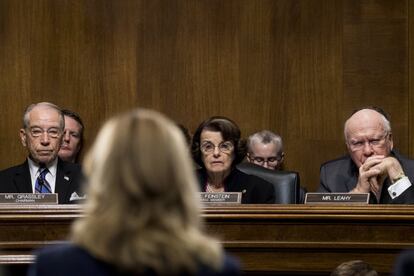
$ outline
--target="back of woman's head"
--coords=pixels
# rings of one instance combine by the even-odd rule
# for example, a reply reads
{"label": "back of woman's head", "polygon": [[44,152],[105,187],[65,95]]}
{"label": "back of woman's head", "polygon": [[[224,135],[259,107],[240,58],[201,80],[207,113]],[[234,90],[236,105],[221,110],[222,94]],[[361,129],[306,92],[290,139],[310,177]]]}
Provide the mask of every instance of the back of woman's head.
{"label": "back of woman's head", "polygon": [[[198,204],[194,196],[195,190],[192,166],[187,155],[188,151],[180,131],[164,116],[156,112],[148,110],[139,110],[122,115],[111,120],[105,125],[85,163],[85,172],[89,179],[91,187],[91,200],[97,200],[97,204],[103,203],[104,208],[113,208],[100,199],[106,197],[114,205],[125,206],[128,210],[133,209],[148,212],[147,208],[152,205],[156,210],[151,209],[152,213],[163,208],[162,214],[179,211],[180,216],[184,213],[189,213],[185,218],[192,219],[191,223],[195,223],[198,218],[194,209]],[[96,194],[100,198],[93,198]]]}
{"label": "back of woman's head", "polygon": [[[101,130],[93,147],[86,157],[84,167],[89,186],[86,213],[87,217],[75,225],[73,235],[75,242],[85,247],[100,258],[130,270],[152,269],[161,273],[164,269],[175,270],[195,268],[191,256],[201,248],[206,249],[214,260],[213,264],[217,267],[220,249],[200,232],[199,205],[196,195],[196,182],[191,161],[183,135],[173,122],[157,112],[144,109],[138,109],[114,118],[107,122]],[[196,257],[197,261],[205,260],[203,254]]]}

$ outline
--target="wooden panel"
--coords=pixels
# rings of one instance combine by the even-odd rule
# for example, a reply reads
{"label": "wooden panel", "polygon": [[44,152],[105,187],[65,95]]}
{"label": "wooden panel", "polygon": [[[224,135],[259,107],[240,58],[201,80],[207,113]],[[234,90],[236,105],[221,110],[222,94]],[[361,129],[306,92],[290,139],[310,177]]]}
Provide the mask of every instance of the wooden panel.
{"label": "wooden panel", "polygon": [[408,22],[407,1],[362,1],[352,0],[344,2],[344,44],[343,48],[344,92],[344,111],[348,112],[359,107],[369,105],[375,105],[383,107],[391,116],[391,122],[393,127],[395,147],[403,153],[408,154],[409,143],[408,134],[409,126],[408,75]]}
{"label": "wooden panel", "polygon": [[[409,248],[413,246],[414,240],[405,234],[413,230],[414,222],[412,217],[414,209],[410,206],[306,206],[302,207],[296,206],[246,206],[241,208],[215,208],[207,209],[204,215],[207,219],[207,230],[222,238],[223,243],[227,249],[237,255],[245,266],[246,271],[252,273],[265,272],[286,275],[326,275],[342,262],[355,259],[361,259],[367,261],[382,275],[389,275],[394,262],[395,258],[403,248]],[[396,235],[390,236],[390,231]]]}
{"label": "wooden panel", "polygon": [[0,1],[0,41],[0,89],[3,118],[0,123],[1,131],[1,155],[9,157],[0,159],[1,168],[22,162],[26,154],[18,140],[18,130],[21,126],[22,114],[25,107],[32,102],[51,101],[63,107],[78,111],[85,121],[87,146],[92,141],[103,120],[114,113],[136,106],[136,79],[134,55],[136,50],[135,29],[132,24],[135,19],[133,12],[124,14],[125,10],[136,10],[135,1],[104,1],[59,1],[50,0],[46,1]]}
{"label": "wooden panel", "polygon": [[0,123],[0,169],[20,163],[26,157],[18,139],[22,111],[29,103],[47,100],[79,112],[86,123],[86,149],[90,146],[101,124],[107,117],[136,106],[149,107],[160,111],[193,130],[201,120],[213,115],[226,115],[238,122],[245,136],[266,127],[279,133],[284,137],[286,153],[286,169],[299,171],[303,182],[310,192],[318,187],[320,163],[345,153],[342,130],[344,121],[351,110],[362,105],[375,104],[383,106],[392,116],[396,146],[404,153],[414,154],[411,148],[412,101],[408,85],[411,19],[407,0],[371,0],[367,1],[349,0],[169,0],[123,0],[62,0],[24,1],[2,0],[0,5],[0,93],[2,104],[2,119]]}
{"label": "wooden panel", "polygon": [[[370,263],[382,275],[389,275],[396,256],[404,249],[414,247],[414,236],[406,234],[414,232],[414,206],[381,206],[377,205],[357,206],[328,206],[306,205],[299,206],[277,205],[248,205],[235,207],[209,207],[204,209],[203,216],[206,221],[206,231],[212,235],[220,238],[225,248],[241,260],[244,271],[253,275],[269,273],[273,275],[327,275],[340,263],[354,259],[361,259]],[[42,246],[64,242],[69,232],[71,222],[83,215],[80,206],[58,206],[0,206],[0,264],[26,264],[32,261],[31,250]]]}
{"label": "wooden panel", "polygon": [[413,68],[414,64],[414,1],[408,1],[408,6],[409,22],[408,33],[409,39],[408,43],[409,47],[409,57],[408,61],[409,71],[408,79],[409,86],[409,90],[407,91],[408,95],[408,100],[407,102],[409,106],[408,114],[409,118],[409,125],[407,126],[408,134],[408,139],[407,137],[408,142],[409,152],[410,156],[414,156],[414,145],[413,141],[414,137],[414,124],[413,126],[414,118],[414,72]]}

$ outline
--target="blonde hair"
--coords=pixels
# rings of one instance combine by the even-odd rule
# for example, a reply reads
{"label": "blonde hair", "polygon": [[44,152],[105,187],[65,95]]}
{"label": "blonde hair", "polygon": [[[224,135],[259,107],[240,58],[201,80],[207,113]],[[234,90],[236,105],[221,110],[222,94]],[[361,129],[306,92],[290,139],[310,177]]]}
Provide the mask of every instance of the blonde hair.
{"label": "blonde hair", "polygon": [[72,234],[73,241],[97,257],[122,269],[138,272],[148,269],[153,270],[158,274],[177,274],[184,271],[194,272],[198,264],[202,263],[217,270],[221,268],[223,251],[219,243],[203,233],[199,202],[196,192],[196,181],[188,149],[182,134],[175,124],[160,113],[144,109],[138,109],[114,118],[107,122],[98,135],[93,147],[87,155],[84,166],[89,185],[88,192],[88,200],[85,206],[86,216],[74,224]]}

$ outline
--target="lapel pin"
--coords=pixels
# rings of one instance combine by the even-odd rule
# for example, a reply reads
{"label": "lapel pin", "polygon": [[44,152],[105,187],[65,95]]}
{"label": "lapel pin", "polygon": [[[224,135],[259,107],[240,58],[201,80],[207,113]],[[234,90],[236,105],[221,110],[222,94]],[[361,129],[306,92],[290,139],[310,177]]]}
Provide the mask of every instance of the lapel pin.
{"label": "lapel pin", "polygon": [[64,179],[67,181],[69,181],[69,177],[68,176],[64,176]]}

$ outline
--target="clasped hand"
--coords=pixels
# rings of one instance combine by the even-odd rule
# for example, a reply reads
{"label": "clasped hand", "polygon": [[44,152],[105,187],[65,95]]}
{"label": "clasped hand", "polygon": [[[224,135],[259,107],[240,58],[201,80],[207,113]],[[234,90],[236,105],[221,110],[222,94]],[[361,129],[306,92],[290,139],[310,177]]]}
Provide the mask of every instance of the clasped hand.
{"label": "clasped hand", "polygon": [[360,166],[359,171],[359,175],[358,182],[356,186],[351,192],[358,193],[367,193],[371,191],[376,195],[379,196],[383,184],[386,178],[395,179],[399,176],[403,174],[402,168],[398,160],[393,157],[386,157],[382,155],[375,155],[367,158],[363,165]]}

